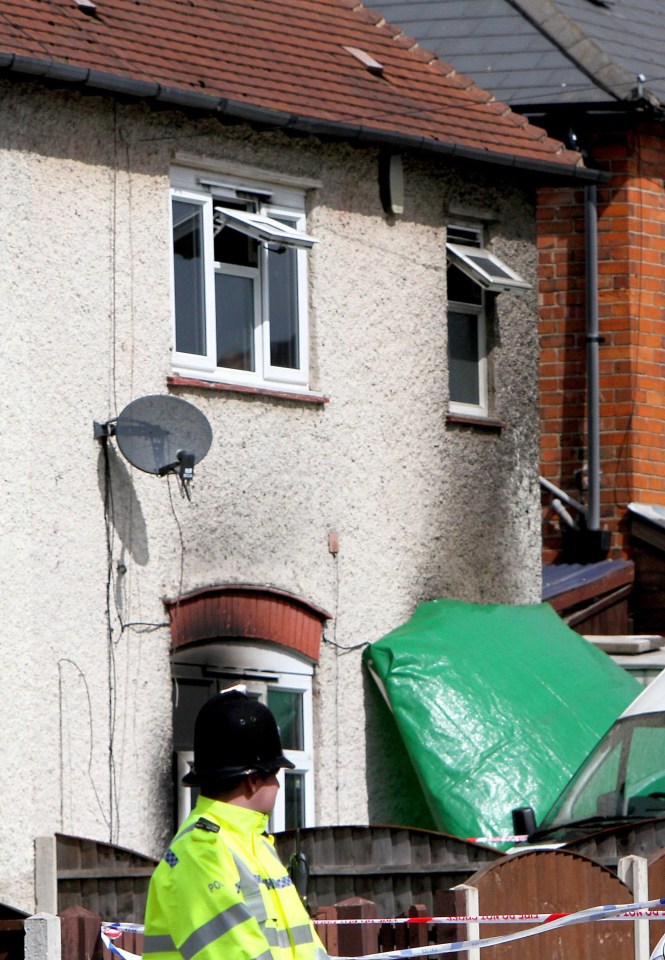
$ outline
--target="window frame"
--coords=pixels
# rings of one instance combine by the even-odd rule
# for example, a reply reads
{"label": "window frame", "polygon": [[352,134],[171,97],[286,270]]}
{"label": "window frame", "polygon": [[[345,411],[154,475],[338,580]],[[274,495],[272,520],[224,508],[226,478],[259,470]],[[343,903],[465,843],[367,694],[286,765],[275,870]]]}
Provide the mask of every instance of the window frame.
{"label": "window frame", "polygon": [[[531,285],[525,281],[510,267],[481,243],[479,247],[447,241],[446,246],[448,256],[455,266],[463,272],[486,291],[494,293],[506,292],[516,289],[530,289]],[[478,262],[479,258],[485,259],[490,266],[495,268],[495,274]]]}
{"label": "window frame", "polygon": [[[208,309],[208,304],[214,301],[214,286],[215,280],[214,261],[205,255],[208,234],[212,231],[212,204],[208,204],[205,197],[188,190],[172,189],[169,209],[170,225],[170,247],[172,323],[172,363],[175,370],[188,373],[199,371],[207,375],[212,374],[215,368],[215,353],[216,335],[214,310]],[[201,230],[203,270],[204,325],[206,349],[206,354],[185,353],[177,350],[175,271],[175,263],[173,239],[174,232],[173,203],[174,198],[201,207]]]}
{"label": "window frame", "polygon": [[[491,392],[491,374],[489,356],[490,325],[494,312],[494,297],[501,293],[527,290],[533,287],[487,247],[486,232],[482,224],[456,221],[447,224],[446,251],[447,268],[453,267],[479,288],[479,303],[447,299],[447,308],[449,413],[488,420],[490,414]],[[475,319],[477,343],[478,404],[453,399],[451,392],[450,324],[449,315],[453,312]]]}
{"label": "window frame", "polygon": [[[308,253],[316,239],[306,233],[305,189],[278,186],[272,189],[263,184],[250,185],[245,182],[221,184],[197,175],[195,170],[180,170],[172,177],[170,214],[171,238],[170,244],[172,324],[172,366],[174,374],[188,377],[197,376],[209,381],[249,387],[284,390],[295,393],[309,393],[309,310]],[[230,264],[220,264],[214,260],[214,207],[239,198],[256,207],[244,217],[238,215],[243,211],[229,211],[237,216],[232,228],[256,239],[259,234],[265,234],[264,239],[259,239],[254,332],[255,370],[249,371],[217,366],[215,274],[238,275],[244,268]],[[202,208],[201,234],[203,269],[203,306],[205,317],[206,354],[191,354],[177,349],[176,328],[175,263],[173,244],[173,200],[194,203]],[[281,367],[271,363],[268,271],[271,246],[277,243],[293,251],[295,266],[294,298],[297,312],[298,368]],[[279,230],[280,220],[288,221],[288,230]],[[260,219],[252,224],[252,215]],[[243,218],[246,223],[246,229],[242,230]]]}
{"label": "window frame", "polygon": [[[474,404],[449,398],[449,412],[459,414],[487,418],[489,414],[489,377],[487,351],[487,314],[484,291],[482,291],[482,304],[476,305],[459,301],[448,301],[448,338],[450,338],[450,312],[466,315],[470,321],[475,318],[475,324],[477,347],[478,354],[476,364],[478,383],[478,404]],[[449,390],[450,388],[450,369],[451,359],[448,351],[449,377]]]}
{"label": "window frame", "polygon": [[[469,317],[470,322],[474,317],[478,352],[476,366],[478,381],[478,403],[474,404],[453,399],[450,391],[451,375],[451,364],[450,349],[448,348],[448,359],[449,413],[486,419],[489,415],[489,374],[487,352],[488,333],[487,328],[487,295],[485,287],[479,283],[477,277],[461,267],[457,257],[451,256],[451,248],[456,248],[461,245],[447,241],[446,246],[447,266],[452,266],[459,270],[479,287],[479,304],[474,304],[470,302],[448,299],[446,311],[447,343],[450,344],[450,313],[455,312]],[[449,224],[447,229],[448,235],[458,233],[476,241],[477,245],[463,244],[469,249],[476,251],[484,250],[484,232],[482,227],[457,224]]]}

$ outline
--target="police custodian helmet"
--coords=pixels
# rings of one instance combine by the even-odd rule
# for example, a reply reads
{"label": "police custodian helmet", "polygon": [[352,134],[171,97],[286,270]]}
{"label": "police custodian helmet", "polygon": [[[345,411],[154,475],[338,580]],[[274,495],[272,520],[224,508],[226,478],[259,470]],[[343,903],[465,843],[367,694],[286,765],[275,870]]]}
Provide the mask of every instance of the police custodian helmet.
{"label": "police custodian helmet", "polygon": [[248,696],[244,690],[235,688],[214,696],[203,705],[196,719],[194,734],[194,768],[181,779],[184,785],[197,786],[255,773],[267,774],[284,767],[293,769],[295,765],[284,756],[276,720],[269,708],[259,701]]}

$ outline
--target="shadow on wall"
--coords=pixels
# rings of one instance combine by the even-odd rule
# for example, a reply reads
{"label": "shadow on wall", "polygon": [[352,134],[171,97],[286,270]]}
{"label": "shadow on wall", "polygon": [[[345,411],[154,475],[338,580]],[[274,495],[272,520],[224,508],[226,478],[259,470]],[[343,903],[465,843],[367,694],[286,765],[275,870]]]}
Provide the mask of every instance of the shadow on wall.
{"label": "shadow on wall", "polygon": [[368,814],[370,824],[387,824],[414,827],[429,830],[437,830],[423,794],[411,761],[406,751],[391,712],[375,684],[363,666],[363,677],[366,718],[366,735]]}
{"label": "shadow on wall", "polygon": [[146,566],[149,561],[149,552],[146,522],[138,499],[135,492],[132,477],[124,462],[118,455],[113,446],[107,443],[105,452],[101,450],[98,463],[98,483],[102,500],[105,505],[105,512],[109,522],[122,544],[122,554],[127,553],[137,565]]}

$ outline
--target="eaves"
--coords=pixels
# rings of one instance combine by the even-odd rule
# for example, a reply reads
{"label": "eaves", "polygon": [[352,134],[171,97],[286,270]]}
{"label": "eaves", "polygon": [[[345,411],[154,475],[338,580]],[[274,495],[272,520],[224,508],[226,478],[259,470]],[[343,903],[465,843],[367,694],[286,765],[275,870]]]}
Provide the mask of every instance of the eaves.
{"label": "eaves", "polygon": [[127,97],[182,109],[192,110],[230,120],[243,121],[265,128],[282,130],[286,132],[314,136],[432,156],[445,156],[455,159],[531,172],[544,177],[597,183],[607,179],[606,172],[556,162],[468,147],[454,143],[441,141],[339,121],[325,120],[282,112],[241,102],[118,75],[104,73],[83,67],[7,53],[0,53],[0,69],[23,79],[39,79],[46,82],[72,85],[88,91]]}

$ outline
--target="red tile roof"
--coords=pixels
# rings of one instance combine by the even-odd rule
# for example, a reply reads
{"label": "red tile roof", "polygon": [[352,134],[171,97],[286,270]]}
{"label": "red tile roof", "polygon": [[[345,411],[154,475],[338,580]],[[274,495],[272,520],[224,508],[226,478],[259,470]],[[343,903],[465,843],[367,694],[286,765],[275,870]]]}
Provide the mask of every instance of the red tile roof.
{"label": "red tile roof", "polygon": [[[73,0],[0,0],[0,68],[24,74],[84,84],[94,88],[145,96],[271,124],[366,141],[416,147],[519,166],[588,176],[579,155],[568,150],[421,48],[354,0],[97,0],[93,14],[87,13]],[[382,74],[371,73],[346,47],[359,48],[383,66]]]}

